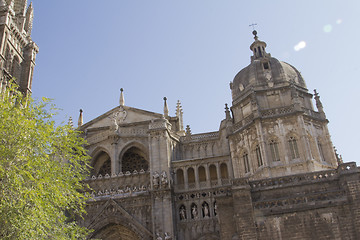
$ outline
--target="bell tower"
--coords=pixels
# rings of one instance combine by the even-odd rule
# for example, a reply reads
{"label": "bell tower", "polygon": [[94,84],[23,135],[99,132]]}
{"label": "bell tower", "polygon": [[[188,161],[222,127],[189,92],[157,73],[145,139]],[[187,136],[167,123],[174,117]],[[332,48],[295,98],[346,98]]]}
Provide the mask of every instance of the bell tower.
{"label": "bell tower", "polygon": [[31,35],[33,20],[33,7],[31,2],[29,6],[26,0],[0,0],[0,92],[6,87],[10,79],[14,79],[19,86],[19,90],[25,95],[31,94],[32,81],[35,64],[36,55],[39,49],[37,45],[31,40]]}

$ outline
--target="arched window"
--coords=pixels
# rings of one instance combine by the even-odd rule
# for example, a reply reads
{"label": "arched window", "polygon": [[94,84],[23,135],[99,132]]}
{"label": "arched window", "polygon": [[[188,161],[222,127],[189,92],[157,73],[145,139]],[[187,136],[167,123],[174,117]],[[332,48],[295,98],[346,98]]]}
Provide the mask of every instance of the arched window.
{"label": "arched window", "polygon": [[210,179],[211,181],[216,180],[217,180],[217,173],[216,166],[214,165],[210,165],[209,169],[210,173]]}
{"label": "arched window", "polygon": [[183,171],[182,169],[178,169],[176,172],[176,174],[177,184],[182,185],[184,184],[184,176]]}
{"label": "arched window", "polygon": [[245,173],[251,172],[250,171],[250,167],[249,160],[247,152],[244,152],[242,156],[244,165],[244,169]]}
{"label": "arched window", "polygon": [[222,179],[228,179],[228,171],[226,163],[222,163],[220,166],[221,176]]}
{"label": "arched window", "polygon": [[260,146],[258,143],[255,147],[255,152],[257,159],[258,167],[262,166],[263,165],[263,161],[261,151]]}
{"label": "arched window", "polygon": [[20,83],[20,73],[21,75],[20,61],[18,56],[14,56],[12,64],[12,67],[11,72],[12,76],[16,78],[16,82],[19,83]]}
{"label": "arched window", "polygon": [[292,160],[293,159],[299,158],[299,153],[296,139],[294,137],[290,137],[288,141],[289,145],[289,147]]}
{"label": "arched window", "polygon": [[93,162],[94,164],[93,163],[92,175],[94,175],[96,176],[101,174],[103,176],[107,174],[111,175],[111,160],[109,156],[106,152],[102,151],[99,153],[98,153]]}
{"label": "arched window", "polygon": [[132,172],[135,170],[139,171],[142,170],[148,171],[148,162],[145,155],[141,150],[136,147],[132,147],[126,151],[123,155],[121,161],[121,171],[125,173],[126,171]]}
{"label": "arched window", "polygon": [[269,146],[270,148],[271,156],[273,161],[280,161],[280,159],[278,147],[278,142],[274,140],[270,140]]}
{"label": "arched window", "polygon": [[204,167],[202,166],[201,166],[198,168],[199,182],[206,182],[206,172]]}
{"label": "arched window", "polygon": [[194,169],[190,167],[190,169],[189,167],[187,171],[188,175],[188,183],[195,183],[195,176]]}

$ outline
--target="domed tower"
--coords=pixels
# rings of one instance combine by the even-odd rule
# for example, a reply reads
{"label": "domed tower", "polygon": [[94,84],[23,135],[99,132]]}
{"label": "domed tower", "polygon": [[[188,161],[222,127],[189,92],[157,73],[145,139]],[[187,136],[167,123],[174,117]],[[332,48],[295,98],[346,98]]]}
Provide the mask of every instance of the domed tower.
{"label": "domed tower", "polygon": [[253,53],[250,64],[239,72],[230,84],[232,99],[233,126],[229,139],[235,177],[249,176],[253,178],[273,177],[306,172],[323,170],[336,168],[337,163],[327,126],[327,120],[318,95],[315,90],[315,99],[318,112],[314,110],[312,102],[313,95],[309,93],[304,80],[298,70],[289,64],[272,57],[266,50],[266,43],[258,39],[257,32],[253,31],[255,41],[251,44],[250,48]]}

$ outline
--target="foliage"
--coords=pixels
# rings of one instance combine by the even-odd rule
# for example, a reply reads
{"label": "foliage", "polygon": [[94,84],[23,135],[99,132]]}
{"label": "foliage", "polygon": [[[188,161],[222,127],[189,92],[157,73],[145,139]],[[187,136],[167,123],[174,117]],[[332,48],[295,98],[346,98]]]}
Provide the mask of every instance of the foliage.
{"label": "foliage", "polygon": [[30,97],[23,97],[16,89],[13,83],[0,97],[0,203],[0,239],[83,239],[88,234],[88,230],[77,226],[74,219],[85,213],[85,202],[88,198],[84,193],[86,186],[81,182],[88,173],[88,157],[83,147],[85,142],[70,125],[56,126],[53,117],[56,111],[46,98],[36,104]]}

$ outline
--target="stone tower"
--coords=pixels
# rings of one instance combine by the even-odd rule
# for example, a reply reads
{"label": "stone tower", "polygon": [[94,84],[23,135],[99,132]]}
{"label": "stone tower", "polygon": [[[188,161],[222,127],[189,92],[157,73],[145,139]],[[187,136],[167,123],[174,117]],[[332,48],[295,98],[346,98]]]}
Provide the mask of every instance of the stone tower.
{"label": "stone tower", "polygon": [[241,70],[230,84],[232,95],[233,128],[229,138],[235,177],[241,177],[250,176],[254,179],[258,178],[273,177],[299,173],[331,169],[338,166],[327,126],[328,121],[325,116],[319,97],[315,90],[315,100],[318,111],[314,110],[312,102],[313,95],[308,92],[305,82],[298,70],[289,64],[278,60],[266,52],[266,43],[258,39],[257,32],[253,31],[255,41],[249,46],[253,54],[250,65]]}
{"label": "stone tower", "polygon": [[38,52],[38,46],[31,40],[31,35],[33,20],[33,11],[32,2],[28,7],[27,0],[0,0],[0,67],[0,90],[4,88],[10,79],[14,78],[16,83],[19,85],[19,89],[23,94],[27,95],[31,93],[32,81],[36,55]]}

